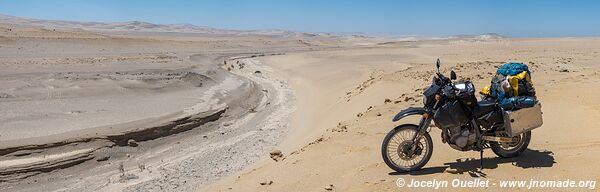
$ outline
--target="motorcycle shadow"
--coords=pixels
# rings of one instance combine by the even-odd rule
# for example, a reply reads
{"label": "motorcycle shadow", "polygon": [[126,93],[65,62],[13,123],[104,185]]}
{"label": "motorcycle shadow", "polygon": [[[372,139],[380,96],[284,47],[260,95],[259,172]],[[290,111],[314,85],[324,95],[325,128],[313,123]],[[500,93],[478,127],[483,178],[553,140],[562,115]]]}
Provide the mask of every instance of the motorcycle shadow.
{"label": "motorcycle shadow", "polygon": [[[493,169],[497,168],[499,164],[503,164],[510,163],[514,166],[524,168],[522,169],[533,168],[552,167],[555,163],[552,151],[545,151],[526,149],[520,156],[511,158],[492,157],[484,158],[483,161],[483,172],[487,169]],[[473,177],[484,177],[487,175],[479,170],[480,164],[480,160],[476,158],[470,158],[466,159],[457,159],[456,162],[444,163],[444,166],[431,167],[423,168],[419,170],[410,172],[391,172],[390,175],[426,175],[440,173],[462,174],[467,173]]]}

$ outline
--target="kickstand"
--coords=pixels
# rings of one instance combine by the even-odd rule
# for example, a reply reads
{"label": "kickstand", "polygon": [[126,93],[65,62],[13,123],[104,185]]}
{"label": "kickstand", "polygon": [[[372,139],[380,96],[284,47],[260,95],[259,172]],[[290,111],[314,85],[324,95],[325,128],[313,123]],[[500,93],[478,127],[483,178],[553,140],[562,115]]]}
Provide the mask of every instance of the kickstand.
{"label": "kickstand", "polygon": [[483,171],[483,149],[481,149],[480,152],[480,171]]}

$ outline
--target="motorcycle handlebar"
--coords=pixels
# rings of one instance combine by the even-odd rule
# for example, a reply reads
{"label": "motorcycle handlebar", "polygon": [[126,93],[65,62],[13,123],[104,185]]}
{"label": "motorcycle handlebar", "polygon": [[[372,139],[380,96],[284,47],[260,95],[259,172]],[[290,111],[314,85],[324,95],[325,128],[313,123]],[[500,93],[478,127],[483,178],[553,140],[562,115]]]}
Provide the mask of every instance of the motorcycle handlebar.
{"label": "motorcycle handlebar", "polygon": [[446,84],[451,84],[451,80],[450,79],[446,77],[442,74],[438,72],[439,73],[436,73],[438,76],[440,80],[441,80]]}

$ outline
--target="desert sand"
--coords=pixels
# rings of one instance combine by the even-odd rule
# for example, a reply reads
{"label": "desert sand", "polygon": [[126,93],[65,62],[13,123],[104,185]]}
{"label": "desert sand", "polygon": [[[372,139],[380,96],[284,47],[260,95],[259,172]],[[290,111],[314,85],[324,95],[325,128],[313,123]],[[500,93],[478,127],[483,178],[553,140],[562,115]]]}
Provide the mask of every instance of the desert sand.
{"label": "desert sand", "polygon": [[[396,179],[461,179],[486,178],[493,181],[528,178],[547,179],[598,180],[597,169],[600,136],[595,135],[600,114],[599,79],[600,38],[505,38],[491,34],[442,38],[372,38],[360,36],[337,36],[280,31],[247,31],[225,30],[187,25],[158,25],[141,22],[112,23],[51,21],[2,16],[0,20],[0,150],[0,191],[326,191],[393,191],[406,190],[395,186]],[[434,74],[436,57],[442,59],[442,73],[454,70],[461,79],[471,79],[478,89],[488,84],[497,66],[507,61],[528,62],[539,99],[543,101],[544,125],[534,131],[529,149],[520,157],[503,159],[486,150],[483,174],[476,172],[479,152],[458,152],[441,143],[439,128],[431,127],[434,149],[433,156],[423,170],[407,173],[394,173],[381,159],[380,146],[385,134],[395,126],[406,123],[415,123],[418,119],[407,119],[392,123],[391,118],[400,110],[410,106],[421,106],[421,93]]]}
{"label": "desert sand", "polygon": [[[298,95],[298,109],[293,115],[291,132],[278,148],[284,152],[284,160],[276,162],[266,156],[260,162],[205,189],[207,191],[325,191],[332,188],[336,191],[402,191],[408,189],[396,187],[397,178],[424,180],[472,180],[477,178],[488,179],[492,182],[502,180],[598,180],[598,169],[594,164],[598,159],[600,136],[596,135],[596,119],[600,114],[600,100],[597,96],[600,76],[597,60],[600,56],[600,38],[556,38],[551,39],[502,39],[481,41],[455,40],[387,43],[383,45],[347,50],[309,52],[259,58],[261,62],[277,69],[286,75]],[[496,67],[507,61],[521,61],[531,65],[533,81],[543,106],[544,125],[533,131],[533,137],[528,150],[520,157],[505,159],[498,157],[489,150],[484,153],[484,167],[483,174],[477,172],[479,164],[479,152],[461,152],[453,150],[441,142],[439,129],[432,127],[431,135],[434,141],[434,150],[432,158],[422,170],[408,173],[396,173],[385,165],[381,158],[380,145],[386,133],[395,126],[406,123],[417,123],[418,119],[408,119],[392,123],[391,118],[400,110],[410,106],[421,106],[421,94],[435,71],[434,61],[438,57],[442,59],[443,73],[448,74],[451,69],[458,73],[459,79],[472,79],[478,89],[488,84]],[[488,188],[462,189],[504,191],[518,188],[506,189],[492,186]],[[574,189],[542,189],[536,190],[550,191]],[[440,190],[456,190],[456,188],[441,188]],[[420,188],[428,192],[432,188]]]}

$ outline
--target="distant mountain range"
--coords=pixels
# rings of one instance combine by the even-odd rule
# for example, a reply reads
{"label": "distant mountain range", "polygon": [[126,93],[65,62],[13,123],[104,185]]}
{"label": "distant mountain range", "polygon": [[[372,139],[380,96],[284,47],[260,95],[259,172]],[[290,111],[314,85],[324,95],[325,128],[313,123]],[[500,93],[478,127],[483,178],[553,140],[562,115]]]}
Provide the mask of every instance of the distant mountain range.
{"label": "distant mountain range", "polygon": [[317,34],[295,32],[286,30],[238,30],[218,29],[209,27],[192,25],[193,24],[156,24],[140,21],[116,22],[87,22],[73,21],[51,20],[25,18],[5,15],[0,14],[0,24],[16,25],[20,26],[37,27],[49,29],[77,29],[89,31],[112,32],[162,32],[185,33],[211,34],[222,35],[266,35],[292,37],[295,36],[317,36]]}
{"label": "distant mountain range", "polygon": [[272,29],[274,30],[240,30],[220,29],[203,26],[198,26],[190,24],[157,24],[140,21],[116,22],[87,22],[37,19],[18,17],[0,14],[0,24],[15,25],[19,26],[34,27],[49,29],[56,29],[79,30],[103,32],[151,32],[174,33],[213,34],[211,35],[261,35],[302,38],[303,37],[314,37],[318,36],[329,37],[366,38],[381,38],[405,40],[449,39],[462,39],[485,40],[501,39],[506,37],[495,33],[486,33],[478,35],[456,35],[445,37],[426,37],[415,35],[405,36],[407,35],[395,35],[384,33],[376,33],[372,34],[366,33],[311,33],[297,32],[286,30]]}

